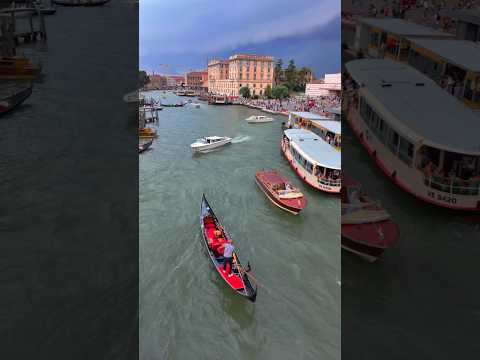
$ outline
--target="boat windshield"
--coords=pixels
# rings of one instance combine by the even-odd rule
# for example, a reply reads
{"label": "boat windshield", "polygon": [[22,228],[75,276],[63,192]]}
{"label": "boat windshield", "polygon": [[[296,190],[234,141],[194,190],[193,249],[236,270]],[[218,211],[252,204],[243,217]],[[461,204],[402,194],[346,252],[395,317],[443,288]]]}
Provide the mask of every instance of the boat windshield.
{"label": "boat windshield", "polygon": [[478,195],[480,192],[480,156],[476,156],[457,153],[447,151],[424,145],[417,151],[417,156],[416,167],[423,173],[425,185],[440,191],[454,194],[469,195]]}

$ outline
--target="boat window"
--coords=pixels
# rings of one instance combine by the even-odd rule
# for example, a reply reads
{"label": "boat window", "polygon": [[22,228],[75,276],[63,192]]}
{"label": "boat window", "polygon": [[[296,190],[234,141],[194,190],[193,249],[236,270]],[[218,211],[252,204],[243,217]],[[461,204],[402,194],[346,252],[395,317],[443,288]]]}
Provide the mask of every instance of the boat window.
{"label": "boat window", "polygon": [[378,46],[379,38],[379,34],[376,32],[372,32],[370,35],[370,45],[374,47],[376,47]]}
{"label": "boat window", "polygon": [[394,154],[397,154],[398,147],[399,141],[399,136],[397,132],[395,130],[391,129],[390,128],[389,137],[388,135],[387,145]]}
{"label": "boat window", "polygon": [[418,155],[419,159],[417,166],[424,173],[424,185],[443,192],[454,194],[477,196],[480,192],[480,157],[450,152],[432,148],[424,145],[419,151]]}
{"label": "boat window", "polygon": [[414,148],[413,144],[411,143],[407,140],[401,137],[400,136],[399,149],[399,153],[398,153],[400,160],[401,160],[409,166],[411,166],[413,158]]}

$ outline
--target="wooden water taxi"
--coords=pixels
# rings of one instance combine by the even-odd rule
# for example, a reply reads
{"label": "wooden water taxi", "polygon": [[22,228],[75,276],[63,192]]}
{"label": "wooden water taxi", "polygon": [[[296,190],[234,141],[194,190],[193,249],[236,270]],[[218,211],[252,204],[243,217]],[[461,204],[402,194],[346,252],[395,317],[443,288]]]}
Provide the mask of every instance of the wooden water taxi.
{"label": "wooden water taxi", "polygon": [[375,261],[381,257],[386,249],[390,248],[397,240],[399,236],[399,230],[398,226],[391,218],[388,212],[382,207],[380,203],[372,199],[362,191],[360,183],[347,177],[343,176],[342,182],[341,201],[341,206],[342,210],[341,221],[342,248],[363,258],[371,262]]}
{"label": "wooden water taxi", "polygon": [[280,208],[295,215],[299,214],[307,205],[307,201],[301,191],[293,186],[291,182],[275,170],[263,170],[261,171],[257,171],[255,175],[255,179],[258,186],[271,202]]}
{"label": "wooden water taxi", "polygon": [[33,80],[39,77],[41,73],[41,66],[33,64],[30,60],[26,58],[14,57],[0,57],[0,79],[7,80]]}

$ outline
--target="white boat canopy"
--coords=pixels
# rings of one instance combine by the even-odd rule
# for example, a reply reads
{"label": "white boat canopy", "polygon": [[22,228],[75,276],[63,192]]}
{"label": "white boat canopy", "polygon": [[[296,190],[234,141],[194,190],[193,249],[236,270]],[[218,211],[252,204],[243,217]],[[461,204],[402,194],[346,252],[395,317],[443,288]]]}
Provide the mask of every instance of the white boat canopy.
{"label": "white boat canopy", "polygon": [[296,150],[308,161],[315,165],[322,166],[330,169],[341,170],[341,152],[335,149],[318,136],[310,131],[303,129],[288,129],[283,132],[291,142],[295,144]]}
{"label": "white boat canopy", "polygon": [[470,109],[456,98],[439,87],[435,82],[411,67],[388,59],[362,59],[348,62],[345,67],[360,88],[360,94],[364,96],[370,105],[382,118],[404,137],[417,144],[423,143],[432,147],[452,152],[473,155],[480,155],[480,118]]}
{"label": "white boat canopy", "polygon": [[327,130],[335,134],[341,134],[341,123],[340,121],[332,120],[311,120],[312,124],[317,127],[326,129]]}
{"label": "white boat canopy", "polygon": [[395,18],[360,18],[359,22],[368,26],[377,28],[389,33],[397,35],[404,36],[438,38],[454,38],[453,34],[442,32],[438,30],[401,19]]}
{"label": "white boat canopy", "polygon": [[472,72],[480,72],[480,45],[472,41],[451,39],[436,39],[414,38],[407,39],[415,45],[437,55],[442,58],[447,62],[455,65]]}
{"label": "white boat canopy", "polygon": [[308,120],[331,120],[328,117],[313,113],[309,112],[291,112],[289,113],[295,116]]}

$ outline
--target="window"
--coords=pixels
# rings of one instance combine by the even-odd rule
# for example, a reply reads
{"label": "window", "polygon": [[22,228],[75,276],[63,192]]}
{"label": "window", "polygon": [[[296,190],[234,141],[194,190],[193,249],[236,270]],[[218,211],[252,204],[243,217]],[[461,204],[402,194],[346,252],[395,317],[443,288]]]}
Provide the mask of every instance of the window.
{"label": "window", "polygon": [[409,166],[411,166],[413,158],[414,148],[413,144],[411,143],[407,140],[401,137],[400,136],[399,150],[398,154],[400,159],[401,160]]}

